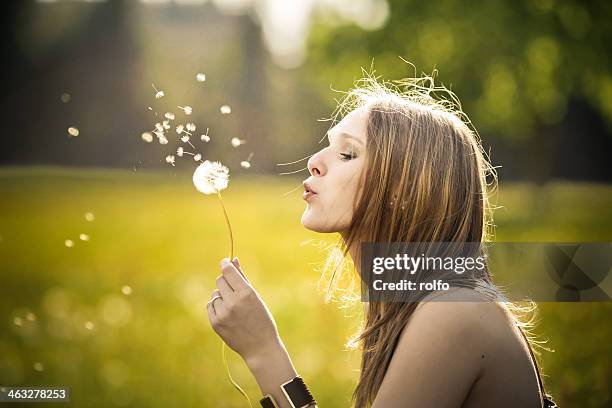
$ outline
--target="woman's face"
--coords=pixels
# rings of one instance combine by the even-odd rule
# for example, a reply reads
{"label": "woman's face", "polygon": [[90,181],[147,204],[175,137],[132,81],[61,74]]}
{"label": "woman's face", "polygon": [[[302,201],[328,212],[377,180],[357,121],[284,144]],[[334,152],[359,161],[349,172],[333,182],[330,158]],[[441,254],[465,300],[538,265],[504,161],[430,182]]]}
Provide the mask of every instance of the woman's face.
{"label": "woman's face", "polygon": [[312,156],[308,161],[308,169],[311,175],[304,183],[305,190],[304,195],[307,205],[301,219],[302,224],[308,229],[318,232],[343,232],[350,226],[353,214],[353,207],[361,191],[360,178],[365,162],[366,135],[368,112],[365,108],[360,108],[349,113],[335,126],[328,133],[329,145]]}

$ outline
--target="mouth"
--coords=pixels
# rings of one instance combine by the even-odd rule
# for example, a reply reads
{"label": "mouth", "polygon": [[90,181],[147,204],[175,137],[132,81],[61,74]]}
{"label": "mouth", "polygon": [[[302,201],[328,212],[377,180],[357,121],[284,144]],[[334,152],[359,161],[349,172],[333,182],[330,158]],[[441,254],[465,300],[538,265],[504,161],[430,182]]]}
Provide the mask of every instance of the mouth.
{"label": "mouth", "polygon": [[317,194],[312,188],[309,183],[305,182],[303,184],[304,188],[303,199],[306,201],[308,201]]}

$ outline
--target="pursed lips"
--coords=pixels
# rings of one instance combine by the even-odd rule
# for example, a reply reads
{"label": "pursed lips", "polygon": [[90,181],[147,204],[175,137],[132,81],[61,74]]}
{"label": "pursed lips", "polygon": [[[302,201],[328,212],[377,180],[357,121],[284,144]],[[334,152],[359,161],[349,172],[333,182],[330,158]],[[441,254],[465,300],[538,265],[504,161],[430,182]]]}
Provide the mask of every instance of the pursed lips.
{"label": "pursed lips", "polygon": [[303,198],[305,201],[309,201],[313,196],[317,194],[312,188],[310,184],[306,182],[303,182],[304,189]]}

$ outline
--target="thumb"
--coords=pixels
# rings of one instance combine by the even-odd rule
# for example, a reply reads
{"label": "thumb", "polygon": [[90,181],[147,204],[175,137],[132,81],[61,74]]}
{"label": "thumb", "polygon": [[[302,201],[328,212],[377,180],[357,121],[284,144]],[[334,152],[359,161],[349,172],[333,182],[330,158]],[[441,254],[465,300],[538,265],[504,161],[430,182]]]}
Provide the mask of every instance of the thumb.
{"label": "thumb", "polygon": [[232,262],[239,272],[248,283],[250,284],[250,282],[248,278],[245,275],[241,267],[238,257],[234,257],[234,258],[232,261]]}

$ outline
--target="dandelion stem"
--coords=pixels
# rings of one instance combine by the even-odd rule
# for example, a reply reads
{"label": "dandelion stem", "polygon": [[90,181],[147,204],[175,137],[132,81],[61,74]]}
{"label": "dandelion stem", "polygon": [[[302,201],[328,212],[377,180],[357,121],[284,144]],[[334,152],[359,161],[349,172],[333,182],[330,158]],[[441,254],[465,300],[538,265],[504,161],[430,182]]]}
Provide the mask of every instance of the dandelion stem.
{"label": "dandelion stem", "polygon": [[246,398],[248,402],[250,407],[253,408],[250,398],[249,398],[247,393],[238,385],[232,377],[230,373],[227,356],[226,351],[226,346],[225,342],[222,342],[222,354],[227,375],[230,381],[239,392]]}
{"label": "dandelion stem", "polygon": [[[250,407],[253,408],[251,401],[247,394],[232,377],[230,371],[228,362],[228,358],[226,352],[226,346],[225,342],[222,342],[222,357],[224,362],[226,374],[227,374],[228,378],[234,387],[246,398],[248,402]],[[217,191],[217,196],[222,207],[225,218],[228,228],[230,236],[230,263],[233,259],[234,249],[233,234],[227,211],[224,204],[220,191]]]}
{"label": "dandelion stem", "polygon": [[230,263],[233,259],[234,247],[233,238],[233,234],[231,226],[227,212],[224,204],[222,199],[220,191],[217,191],[217,196],[220,202],[225,218],[228,228],[230,236]]}

